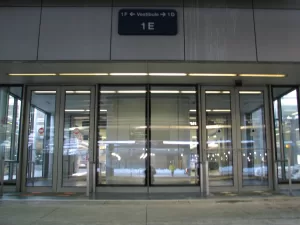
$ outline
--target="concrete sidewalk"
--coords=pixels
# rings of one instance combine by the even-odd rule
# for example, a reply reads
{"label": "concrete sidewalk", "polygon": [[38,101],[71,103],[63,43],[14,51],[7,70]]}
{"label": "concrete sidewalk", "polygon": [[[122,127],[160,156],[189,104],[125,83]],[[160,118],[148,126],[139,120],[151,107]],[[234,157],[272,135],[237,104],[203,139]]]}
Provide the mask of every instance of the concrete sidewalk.
{"label": "concrete sidewalk", "polygon": [[105,201],[103,200],[56,200],[50,201],[46,200],[42,201],[32,200],[0,200],[0,225],[61,225],[65,224],[80,225],[86,224],[91,225],[139,225],[143,224],[154,225],[160,225],[169,224],[173,225],[186,224],[193,225],[224,224],[245,225],[249,224],[262,225],[266,224],[279,225],[300,225],[300,198],[296,197],[291,197],[284,196],[275,198],[219,199],[181,200],[118,200]]}

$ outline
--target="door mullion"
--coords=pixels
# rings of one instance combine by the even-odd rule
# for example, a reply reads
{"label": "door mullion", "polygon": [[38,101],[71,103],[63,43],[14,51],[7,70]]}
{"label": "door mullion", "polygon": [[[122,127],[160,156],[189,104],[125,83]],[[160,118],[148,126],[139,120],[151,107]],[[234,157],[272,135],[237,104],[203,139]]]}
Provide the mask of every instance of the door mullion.
{"label": "door mullion", "polygon": [[[273,163],[271,162],[275,162],[275,155],[276,149],[275,151],[275,146],[272,148],[273,138],[274,137],[272,133],[274,130],[274,125],[273,120],[274,122],[274,116],[272,108],[271,91],[268,87],[263,89],[264,96],[263,94],[264,110],[264,122],[265,126],[264,130],[265,130],[264,136],[266,143],[265,145],[266,149],[267,156],[267,160],[268,176],[268,184],[270,189],[274,188],[276,184],[273,185],[273,174],[277,174],[273,172]],[[274,149],[274,151],[270,151],[272,150],[270,149]]]}
{"label": "door mullion", "polygon": [[198,132],[202,134],[201,139],[200,143],[201,143],[200,149],[202,153],[202,159],[201,157],[202,163],[202,168],[201,168],[203,172],[202,175],[203,175],[202,182],[203,180],[203,184],[199,184],[201,185],[201,191],[202,193],[206,193],[208,192],[207,188],[209,188],[209,176],[208,171],[206,171],[205,163],[206,163],[208,159],[207,158],[207,136],[206,123],[207,125],[206,116],[206,97],[205,88],[201,88],[200,91],[201,95],[200,93],[201,110],[200,115],[201,124],[198,125],[201,130]]}
{"label": "door mullion", "polygon": [[22,130],[24,135],[23,136],[23,142],[22,140],[23,150],[21,155],[22,159],[22,168],[20,172],[21,184],[21,191],[27,191],[26,183],[27,177],[28,154],[28,146],[29,128],[29,124],[30,118],[29,120],[30,112],[31,93],[31,89],[25,86],[24,88],[26,89],[23,93],[26,95],[24,101],[23,112],[25,112],[23,117],[23,121]]}
{"label": "door mullion", "polygon": [[232,90],[232,119],[232,131],[233,133],[232,138],[233,144],[232,142],[234,161],[235,162],[234,169],[234,187],[239,191],[241,190],[242,186],[242,173],[243,169],[241,157],[242,153],[241,144],[240,146],[241,141],[240,122],[240,108],[239,93],[239,89],[236,88]]}
{"label": "door mullion", "polygon": [[95,87],[91,87],[90,90],[90,113],[89,118],[90,116],[89,133],[89,147],[88,160],[89,168],[87,172],[87,183],[89,192],[94,191],[95,176],[94,175],[94,166],[92,165],[95,165],[94,152],[96,152],[96,146],[97,146],[96,142],[97,138],[95,134],[97,129],[97,116],[96,118],[97,112],[94,110],[97,110],[97,104],[96,99]]}
{"label": "door mullion", "polygon": [[18,155],[18,159],[19,163],[17,172],[17,176],[16,191],[19,192],[24,190],[25,186],[23,182],[25,180],[25,176],[23,175],[23,171],[26,171],[26,163],[27,157],[26,159],[27,154],[24,150],[23,145],[25,143],[27,143],[26,139],[28,138],[27,137],[20,134],[26,134],[26,128],[28,131],[28,127],[26,124],[27,119],[26,117],[27,115],[26,110],[28,106],[27,101],[28,101],[27,92],[27,86],[23,84],[22,91],[21,105],[20,118],[20,125],[19,134]]}
{"label": "door mullion", "polygon": [[53,177],[53,192],[57,192],[61,186],[61,172],[60,170],[62,163],[60,155],[61,151],[61,145],[60,138],[63,133],[61,130],[61,127],[63,123],[63,118],[62,118],[64,114],[63,112],[64,108],[64,96],[62,93],[61,88],[57,88],[56,94],[56,98],[55,119],[55,137],[54,142],[55,146],[54,151],[54,156]]}

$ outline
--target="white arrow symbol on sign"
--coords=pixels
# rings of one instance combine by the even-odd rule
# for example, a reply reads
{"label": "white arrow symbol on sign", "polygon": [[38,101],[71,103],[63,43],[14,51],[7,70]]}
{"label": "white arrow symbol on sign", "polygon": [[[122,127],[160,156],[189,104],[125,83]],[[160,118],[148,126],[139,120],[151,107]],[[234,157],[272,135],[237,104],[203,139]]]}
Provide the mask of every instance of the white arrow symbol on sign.
{"label": "white arrow symbol on sign", "polygon": [[166,13],[164,12],[160,14],[164,17],[166,16]]}
{"label": "white arrow symbol on sign", "polygon": [[131,11],[130,16],[134,16],[136,14],[132,12]]}

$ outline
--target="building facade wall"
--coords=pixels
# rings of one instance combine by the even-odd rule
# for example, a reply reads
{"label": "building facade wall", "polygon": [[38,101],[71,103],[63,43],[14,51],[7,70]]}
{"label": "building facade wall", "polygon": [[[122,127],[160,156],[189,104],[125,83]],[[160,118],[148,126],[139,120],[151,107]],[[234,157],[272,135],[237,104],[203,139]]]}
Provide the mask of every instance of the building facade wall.
{"label": "building facade wall", "polygon": [[[115,60],[169,60],[192,61],[232,61],[267,62],[271,61],[290,62],[300,62],[299,50],[300,26],[297,22],[300,16],[298,1],[272,1],[243,1],[200,1],[196,0],[174,1],[124,1],[79,1],[12,1],[0,2],[0,60],[102,60],[106,61]],[[174,36],[121,36],[117,33],[118,21],[118,9],[125,8],[161,8],[176,9],[178,13],[178,34]]]}

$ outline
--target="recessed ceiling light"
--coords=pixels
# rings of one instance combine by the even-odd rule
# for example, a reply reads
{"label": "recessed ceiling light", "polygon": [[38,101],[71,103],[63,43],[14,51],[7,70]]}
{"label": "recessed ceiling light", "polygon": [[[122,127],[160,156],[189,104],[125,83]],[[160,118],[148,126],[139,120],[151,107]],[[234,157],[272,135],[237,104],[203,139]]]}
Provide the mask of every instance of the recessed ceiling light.
{"label": "recessed ceiling light", "polygon": [[211,77],[216,76],[232,77],[237,76],[237,74],[224,74],[210,73],[189,73],[189,76],[213,76]]}
{"label": "recessed ceiling light", "polygon": [[239,76],[244,77],[272,77],[276,78],[275,77],[279,78],[282,77],[286,77],[286,74],[239,74]]}
{"label": "recessed ceiling light", "polygon": [[108,73],[59,73],[60,76],[104,76],[108,75]]}
{"label": "recessed ceiling light", "polygon": [[188,74],[184,73],[149,73],[150,76],[185,76]]}
{"label": "recessed ceiling light", "polygon": [[90,91],[66,91],[67,94],[90,94]]}
{"label": "recessed ceiling light", "polygon": [[39,94],[54,94],[57,92],[55,91],[34,91],[34,93]]}
{"label": "recessed ceiling light", "polygon": [[229,112],[232,110],[228,109],[214,109],[211,111],[216,112]]}
{"label": "recessed ceiling light", "polygon": [[230,91],[205,91],[206,94],[230,94]]}
{"label": "recessed ceiling light", "polygon": [[110,73],[111,76],[146,76],[149,74],[145,73]]}
{"label": "recessed ceiling light", "polygon": [[175,93],[179,93],[179,91],[175,90],[153,90],[149,92],[153,93],[157,93],[155,94],[159,93],[163,93],[170,94]]}
{"label": "recessed ceiling light", "polygon": [[221,91],[205,91],[206,94],[217,94],[221,93]]}
{"label": "recessed ceiling light", "polygon": [[117,93],[124,93],[128,94],[137,93],[146,93],[146,91],[144,90],[119,90],[121,91],[117,91]]}
{"label": "recessed ceiling light", "polygon": [[21,74],[15,73],[10,73],[7,75],[12,76],[56,76],[56,74],[54,73],[19,73]]}
{"label": "recessed ceiling light", "polygon": [[239,91],[239,94],[260,94],[263,92],[259,91]]}
{"label": "recessed ceiling light", "polygon": [[100,91],[100,93],[116,93],[116,91]]}
{"label": "recessed ceiling light", "polygon": [[83,109],[65,109],[65,112],[82,112],[86,110]]}
{"label": "recessed ceiling light", "polygon": [[193,94],[197,92],[195,91],[180,91],[180,93],[185,94]]}
{"label": "recessed ceiling light", "polygon": [[90,91],[75,91],[75,93],[80,94],[90,94]]}

